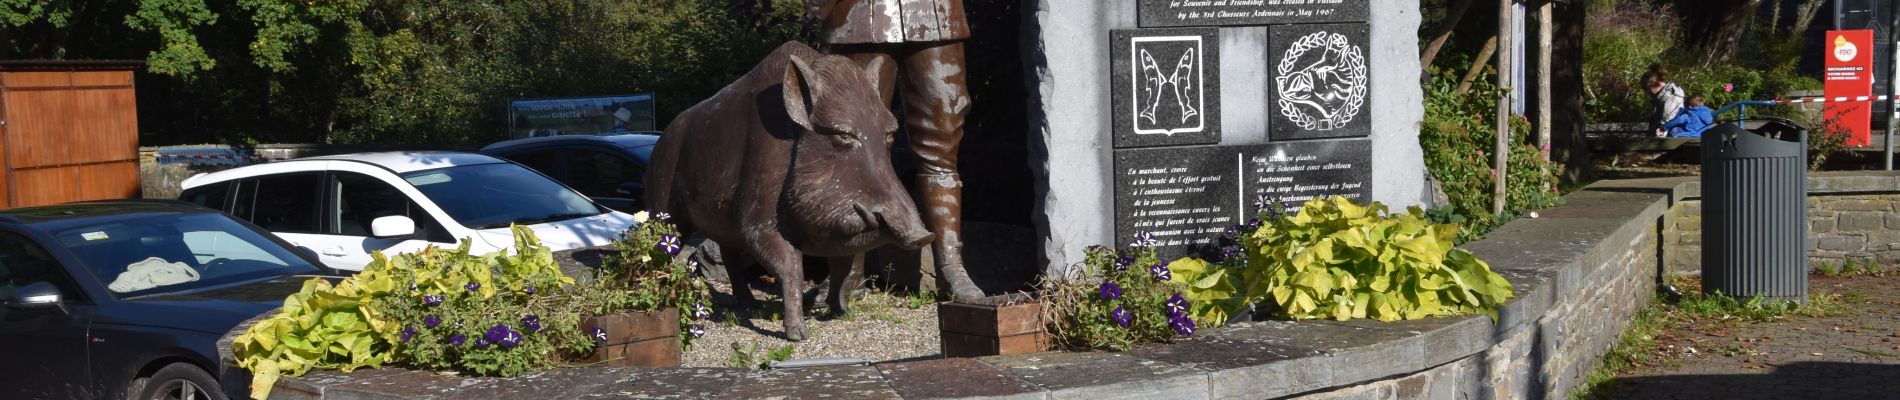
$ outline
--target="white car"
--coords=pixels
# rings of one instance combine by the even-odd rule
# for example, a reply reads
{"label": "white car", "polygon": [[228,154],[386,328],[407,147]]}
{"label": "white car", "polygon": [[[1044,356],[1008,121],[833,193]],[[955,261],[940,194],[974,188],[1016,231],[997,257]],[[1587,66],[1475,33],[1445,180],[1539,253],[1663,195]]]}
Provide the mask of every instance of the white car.
{"label": "white car", "polygon": [[478,254],[513,248],[512,223],[526,226],[553,251],[610,244],[636,223],[633,216],[602,207],[566,186],[518,164],[484,155],[454,152],[386,152],[317,157],[248,166],[190,177],[184,181],[180,200],[223,211],[258,225],[300,248],[313,252],[325,265],[342,270],[360,270],[371,261],[370,254],[379,250],[389,255],[417,251],[431,245],[452,247],[465,238],[471,242],[471,252]]}

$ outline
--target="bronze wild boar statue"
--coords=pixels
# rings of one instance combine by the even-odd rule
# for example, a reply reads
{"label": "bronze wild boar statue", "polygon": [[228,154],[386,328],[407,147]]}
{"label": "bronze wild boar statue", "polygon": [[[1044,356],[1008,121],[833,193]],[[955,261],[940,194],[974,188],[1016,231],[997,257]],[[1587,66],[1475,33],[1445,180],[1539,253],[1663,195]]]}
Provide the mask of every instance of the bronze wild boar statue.
{"label": "bronze wild boar statue", "polygon": [[834,312],[844,312],[848,295],[860,281],[864,252],[889,243],[912,249],[931,243],[933,236],[923,225],[914,202],[895,176],[889,157],[897,122],[878,94],[874,75],[848,58],[823,54],[798,42],[783,44],[740,79],[676,117],[655,147],[646,178],[650,211],[668,213],[683,231],[701,233],[721,246],[740,307],[751,308],[757,305],[745,283],[744,270],[756,261],[778,278],[784,303],[784,333],[789,340],[804,340],[802,256],[827,257],[830,266],[828,304]]}

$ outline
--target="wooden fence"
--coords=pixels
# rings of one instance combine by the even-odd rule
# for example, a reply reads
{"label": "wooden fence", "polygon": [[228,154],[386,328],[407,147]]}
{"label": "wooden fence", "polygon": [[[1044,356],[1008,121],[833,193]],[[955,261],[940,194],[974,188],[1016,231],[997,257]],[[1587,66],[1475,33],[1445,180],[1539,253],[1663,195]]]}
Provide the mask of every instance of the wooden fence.
{"label": "wooden fence", "polygon": [[139,187],[137,115],[133,79],[134,62],[73,61],[0,61],[0,157],[4,162],[4,179],[0,179],[0,208],[21,207],[76,201],[138,197]]}

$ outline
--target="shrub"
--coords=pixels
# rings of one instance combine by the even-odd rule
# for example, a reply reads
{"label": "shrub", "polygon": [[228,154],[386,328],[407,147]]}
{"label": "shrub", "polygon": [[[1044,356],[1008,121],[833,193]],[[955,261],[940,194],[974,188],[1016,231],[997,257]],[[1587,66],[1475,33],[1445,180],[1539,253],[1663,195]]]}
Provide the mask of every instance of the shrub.
{"label": "shrub", "polygon": [[467,242],[452,251],[432,248],[391,258],[377,257],[360,277],[391,280],[397,289],[373,302],[373,308],[384,312],[403,331],[396,346],[399,359],[408,365],[430,369],[462,371],[484,375],[512,376],[557,365],[563,353],[576,354],[592,349],[594,341],[578,328],[584,312],[574,305],[589,297],[558,269],[548,248],[540,244],[525,227],[516,227],[514,255],[470,256]]}
{"label": "shrub", "polygon": [[598,304],[592,311],[602,314],[623,311],[653,311],[676,307],[679,311],[682,348],[690,348],[694,340],[706,334],[703,321],[712,315],[713,310],[705,283],[693,275],[697,264],[676,262],[675,258],[683,248],[682,238],[666,213],[660,213],[650,218],[647,212],[640,212],[633,215],[640,225],[624,233],[613,245],[617,253],[607,261],[607,266],[598,278],[612,294],[609,301]]}
{"label": "shrub", "polygon": [[346,371],[401,361],[431,368],[511,375],[553,364],[557,349],[586,350],[593,344],[577,331],[579,316],[560,301],[572,282],[555,267],[550,253],[525,227],[515,226],[516,249],[515,254],[469,255],[467,241],[453,251],[433,248],[389,258],[377,251],[363,271],[333,284],[321,278],[312,278],[299,293],[289,296],[278,313],[249,327],[232,345],[238,365],[253,373],[252,397],[265,398],[279,376],[298,376],[313,368],[334,368]]}
{"label": "shrub", "polygon": [[1085,261],[1065,277],[1046,279],[1041,286],[1044,315],[1048,331],[1059,346],[1072,349],[1097,349],[1128,350],[1136,343],[1172,341],[1177,335],[1191,336],[1199,325],[1189,315],[1188,301],[1172,283],[1172,270],[1155,257],[1151,240],[1138,240],[1120,252],[1100,246],[1091,246],[1086,252]]}
{"label": "shrub", "polygon": [[681,245],[675,228],[661,218],[649,221],[639,212],[640,225],[624,234],[616,246],[620,252],[591,284],[578,284],[560,271],[551,253],[526,227],[514,226],[515,251],[472,256],[467,241],[451,251],[433,247],[389,258],[378,252],[362,272],[335,283],[320,278],[307,281],[302,291],[286,299],[280,312],[253,325],[232,344],[239,365],[253,373],[252,397],[266,398],[278,377],[300,375],[313,368],[354,369],[396,363],[428,369],[486,375],[512,376],[558,366],[566,357],[584,354],[596,345],[596,332],[580,332],[581,321],[587,316],[629,311],[651,311],[671,307],[680,308],[683,345],[705,333],[699,323],[711,313],[704,284],[693,278],[690,266],[672,262]]}
{"label": "shrub", "polygon": [[1245,300],[1268,303],[1275,316],[1296,319],[1333,319],[1370,318],[1385,321],[1475,313],[1495,314],[1495,308],[1513,296],[1512,285],[1468,252],[1452,247],[1457,226],[1431,224],[1416,206],[1398,214],[1390,214],[1382,204],[1360,207],[1340,196],[1306,202],[1297,214],[1286,216],[1264,215],[1264,225],[1241,238],[1250,259],[1244,275]]}
{"label": "shrub", "polygon": [[1459,236],[1459,242],[1475,238],[1493,227],[1511,219],[1518,211],[1541,209],[1561,204],[1562,198],[1557,189],[1557,177],[1563,170],[1542,159],[1540,149],[1528,145],[1529,123],[1519,117],[1510,121],[1512,139],[1507,158],[1506,215],[1492,215],[1493,185],[1491,152],[1495,150],[1496,99],[1504,92],[1486,79],[1477,79],[1465,94],[1457,94],[1455,77],[1443,74],[1426,85],[1425,117],[1419,139],[1427,168],[1437,178],[1450,201],[1449,210],[1437,213],[1443,223],[1461,222],[1470,230]]}
{"label": "shrub", "polygon": [[1645,121],[1649,119],[1650,96],[1640,80],[1651,64],[1658,62],[1676,41],[1681,27],[1675,12],[1665,5],[1654,5],[1646,1],[1622,1],[1610,7],[1589,7],[1584,42],[1583,79],[1591,94],[1584,99],[1587,119],[1594,122],[1624,122]]}

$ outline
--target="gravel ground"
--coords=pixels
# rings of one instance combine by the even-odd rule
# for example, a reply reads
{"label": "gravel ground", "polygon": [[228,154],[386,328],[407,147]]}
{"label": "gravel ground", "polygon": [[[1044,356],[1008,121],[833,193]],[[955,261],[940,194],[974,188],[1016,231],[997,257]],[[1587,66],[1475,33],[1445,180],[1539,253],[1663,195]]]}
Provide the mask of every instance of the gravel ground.
{"label": "gravel ground", "polygon": [[794,346],[793,359],[834,358],[862,358],[873,362],[941,358],[935,300],[904,297],[871,290],[853,301],[850,314],[842,317],[830,317],[822,301],[815,301],[806,314],[808,337],[806,341],[794,343],[783,338],[783,326],[778,316],[783,310],[778,296],[753,289],[754,297],[764,304],[760,310],[735,310],[729,285],[713,283],[715,315],[706,325],[707,335],[695,341],[682,357],[683,367],[728,367],[735,343],[742,346],[756,343],[758,360],[762,360],[765,353],[789,344]]}

